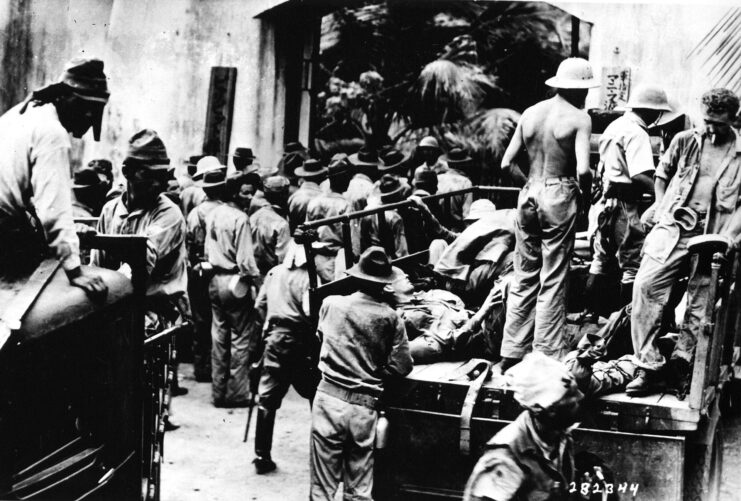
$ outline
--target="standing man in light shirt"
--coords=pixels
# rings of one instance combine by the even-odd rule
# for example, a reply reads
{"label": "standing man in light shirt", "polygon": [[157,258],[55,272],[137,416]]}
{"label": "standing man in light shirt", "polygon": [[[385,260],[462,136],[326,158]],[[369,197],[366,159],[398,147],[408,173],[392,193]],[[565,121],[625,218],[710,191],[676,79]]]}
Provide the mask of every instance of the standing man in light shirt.
{"label": "standing man in light shirt", "polygon": [[611,260],[616,259],[621,274],[620,289],[621,306],[631,303],[633,284],[640,263],[645,234],[639,211],[639,202],[644,193],[653,193],[653,175],[655,167],[647,127],[657,121],[663,112],[671,111],[665,91],[657,86],[646,86],[637,88],[627,106],[630,110],[610,124],[599,138],[600,163],[598,171],[602,176],[603,208],[598,217],[599,224],[594,241],[594,255],[587,284],[587,298],[598,296],[601,279],[606,273]]}
{"label": "standing man in light shirt", "polygon": [[238,175],[227,178],[224,194],[223,203],[209,213],[206,220],[205,256],[214,273],[209,286],[209,292],[212,308],[212,401],[216,407],[239,407],[249,405],[248,365],[249,345],[248,316],[253,306],[254,296],[252,290],[259,273],[255,260],[248,215],[235,203],[243,181]]}

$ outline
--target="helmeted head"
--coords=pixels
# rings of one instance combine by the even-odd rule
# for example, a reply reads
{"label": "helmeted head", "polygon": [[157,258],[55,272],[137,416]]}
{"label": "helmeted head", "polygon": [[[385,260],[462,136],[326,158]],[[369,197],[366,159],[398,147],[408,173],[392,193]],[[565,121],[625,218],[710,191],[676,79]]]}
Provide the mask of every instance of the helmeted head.
{"label": "helmeted head", "polygon": [[672,108],[668,101],[667,95],[663,88],[652,84],[646,84],[640,86],[633,91],[630,98],[624,107],[630,109],[641,117],[648,126],[656,122],[664,112],[671,112]]}
{"label": "helmeted head", "polygon": [[555,88],[559,94],[570,101],[575,105],[579,107],[583,106],[587,93],[590,88],[595,88],[601,85],[598,79],[595,78],[591,64],[587,60],[580,58],[573,57],[566,59],[560,63],[555,76],[548,79],[545,83],[549,86]]}
{"label": "helmeted head", "polygon": [[468,226],[484,217],[494,214],[496,211],[496,207],[494,203],[487,199],[480,199],[473,201],[470,207],[468,215],[464,217],[464,221]]}
{"label": "helmeted head", "polygon": [[203,156],[197,161],[195,173],[192,175],[192,179],[197,183],[202,180],[206,173],[213,171],[221,171],[225,176],[227,169],[215,156]]}
{"label": "helmeted head", "polygon": [[289,188],[290,184],[287,178],[280,176],[271,176],[264,181],[263,186],[263,190],[265,198],[270,204],[285,208],[287,204],[289,193]]}
{"label": "helmeted head", "polygon": [[127,199],[130,207],[148,209],[154,205],[158,196],[167,189],[167,184],[170,177],[170,161],[163,141],[155,131],[150,129],[143,129],[135,134],[130,138],[126,155],[122,168],[122,172],[127,181]]}
{"label": "helmeted head", "polygon": [[426,136],[419,141],[417,148],[417,153],[423,160],[423,161],[429,165],[435,164],[439,158],[442,152],[438,140],[432,136]]}

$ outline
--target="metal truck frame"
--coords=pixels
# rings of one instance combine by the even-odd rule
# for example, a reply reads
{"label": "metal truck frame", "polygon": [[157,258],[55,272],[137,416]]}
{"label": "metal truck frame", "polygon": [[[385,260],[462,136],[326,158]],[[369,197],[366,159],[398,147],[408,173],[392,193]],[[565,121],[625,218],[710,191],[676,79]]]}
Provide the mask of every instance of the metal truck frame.
{"label": "metal truck frame", "polygon": [[[691,388],[685,401],[667,393],[632,399],[621,392],[585,402],[585,421],[574,433],[577,468],[582,474],[569,488],[571,493],[584,499],[689,500],[716,500],[719,494],[722,465],[722,439],[721,408],[728,410],[737,399],[730,391],[738,361],[741,336],[741,290],[738,255],[732,252],[702,252],[692,256],[710,280],[707,322],[702,326],[702,335],[697,343]],[[484,381],[482,375],[492,362],[476,359],[417,366],[400,386],[387,390],[385,414],[389,420],[389,434],[386,449],[377,451],[376,474],[376,499],[460,499],[468,476],[488,439],[523,411],[498,379]],[[352,266],[355,260],[350,239],[350,221],[365,217],[381,217],[384,212],[411,206],[414,202],[404,201],[300,225],[309,268],[311,309],[315,321],[322,299],[328,295],[349,293],[349,281],[344,278],[319,286],[312,247],[316,227],[341,223],[346,267]],[[425,202],[435,201],[470,192],[475,198],[494,195],[499,197],[498,204],[520,191],[516,188],[474,186],[467,189],[425,197]],[[394,260],[394,264],[404,269],[415,263],[426,263],[428,252],[416,242],[408,240],[410,255]],[[404,215],[405,225],[414,223]]]}

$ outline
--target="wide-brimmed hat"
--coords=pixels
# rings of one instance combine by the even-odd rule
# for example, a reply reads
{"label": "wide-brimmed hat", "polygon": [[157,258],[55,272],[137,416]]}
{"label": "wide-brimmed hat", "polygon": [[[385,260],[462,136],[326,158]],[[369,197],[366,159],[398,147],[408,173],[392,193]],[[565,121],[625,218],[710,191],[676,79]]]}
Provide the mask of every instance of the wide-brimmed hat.
{"label": "wide-brimmed hat", "polygon": [[391,170],[402,166],[409,160],[409,156],[395,149],[391,149],[383,153],[381,157],[381,162],[378,168],[380,172]]}
{"label": "wide-brimmed hat", "polygon": [[423,148],[433,149],[441,151],[441,149],[438,141],[435,137],[431,136],[426,136],[420,140],[417,147],[418,149]]}
{"label": "wide-brimmed hat", "polygon": [[301,177],[313,177],[323,175],[327,173],[327,169],[322,165],[321,161],[316,159],[310,158],[304,161],[302,165],[294,170],[294,175]]}
{"label": "wide-brimmed hat", "polygon": [[276,193],[287,192],[290,184],[288,180],[282,176],[271,176],[264,181],[263,185],[263,189],[264,193]]}
{"label": "wide-brimmed hat", "polygon": [[129,141],[128,148],[123,164],[135,164],[140,167],[150,170],[161,170],[165,171],[169,169],[170,160],[163,142],[155,130],[148,129],[143,129],[132,136]]}
{"label": "wide-brimmed hat", "polygon": [[480,219],[485,216],[492,214],[496,211],[496,207],[494,203],[487,199],[480,199],[476,200],[471,204],[468,215],[462,220],[467,221],[476,221]]}
{"label": "wide-brimmed hat", "polygon": [[222,172],[224,176],[227,169],[215,156],[204,156],[196,163],[196,171],[191,178],[196,181],[197,181],[204,177],[207,172],[214,171]]}
{"label": "wide-brimmed hat", "polygon": [[381,203],[391,203],[397,200],[403,192],[404,188],[401,184],[399,178],[390,174],[384,174],[381,178],[379,184],[379,189],[381,193]]}
{"label": "wide-brimmed hat", "polygon": [[545,411],[559,405],[577,402],[583,398],[583,394],[578,390],[575,379],[564,363],[555,360],[539,352],[533,352],[526,355],[522,361],[505,372],[505,380],[514,393],[515,400],[524,407],[535,412]]}
{"label": "wide-brimmed hat", "polygon": [[667,94],[661,87],[654,85],[644,85],[638,87],[631,95],[627,103],[625,103],[621,108],[634,109],[649,109],[659,111],[671,112],[672,108],[668,101]]}
{"label": "wide-brimmed hat", "polygon": [[234,152],[233,158],[237,158],[249,160],[253,160],[257,158],[254,156],[252,149],[247,147],[237,147]]}
{"label": "wide-brimmed hat", "polygon": [[362,280],[376,283],[385,284],[392,283],[399,278],[399,272],[395,270],[390,261],[388,256],[382,247],[376,246],[370,246],[360,257],[358,263],[346,271],[346,274]]}
{"label": "wide-brimmed hat", "polygon": [[104,181],[100,179],[98,172],[94,169],[89,167],[83,167],[76,171],[73,176],[73,181],[72,188],[77,190],[79,189],[98,188],[104,185]]}
{"label": "wide-brimmed hat", "polygon": [[569,89],[586,89],[598,87],[602,84],[594,77],[592,65],[585,59],[573,57],[574,58],[568,58],[561,62],[555,76],[548,79],[545,83],[549,86],[554,88]]}
{"label": "wide-brimmed hat", "polygon": [[378,155],[376,150],[368,147],[364,146],[357,152],[353,154],[348,157],[348,161],[352,164],[356,166],[379,166],[379,160]]}
{"label": "wide-brimmed hat", "polygon": [[285,144],[284,150],[284,154],[299,152],[304,152],[307,150],[301,142],[290,142]]}
{"label": "wide-brimmed hat", "polygon": [[460,148],[453,148],[445,155],[443,155],[442,159],[447,162],[449,167],[458,168],[464,167],[470,164],[473,160],[464,149]]}
{"label": "wide-brimmed hat", "polygon": [[226,182],[226,171],[224,170],[216,169],[207,171],[203,174],[202,178],[195,183],[202,188],[211,188],[221,186],[225,186]]}
{"label": "wide-brimmed hat", "polygon": [[330,161],[329,165],[327,169],[327,173],[328,177],[343,175],[349,173],[351,165],[346,154],[342,153],[338,153],[333,156]]}

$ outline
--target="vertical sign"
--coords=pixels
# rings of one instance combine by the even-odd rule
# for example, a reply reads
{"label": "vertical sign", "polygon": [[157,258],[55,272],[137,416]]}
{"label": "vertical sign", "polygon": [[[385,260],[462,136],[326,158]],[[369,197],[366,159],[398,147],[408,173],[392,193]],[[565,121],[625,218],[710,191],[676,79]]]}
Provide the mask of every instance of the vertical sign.
{"label": "vertical sign", "polygon": [[626,67],[609,67],[603,68],[602,75],[602,80],[603,96],[601,104],[603,109],[608,110],[612,110],[617,106],[623,104],[628,101],[630,90],[630,68]]}
{"label": "vertical sign", "polygon": [[203,149],[204,154],[218,157],[222,164],[227,165],[229,153],[229,143],[232,123],[237,69],[232,67],[212,67],[211,74],[208,104]]}

